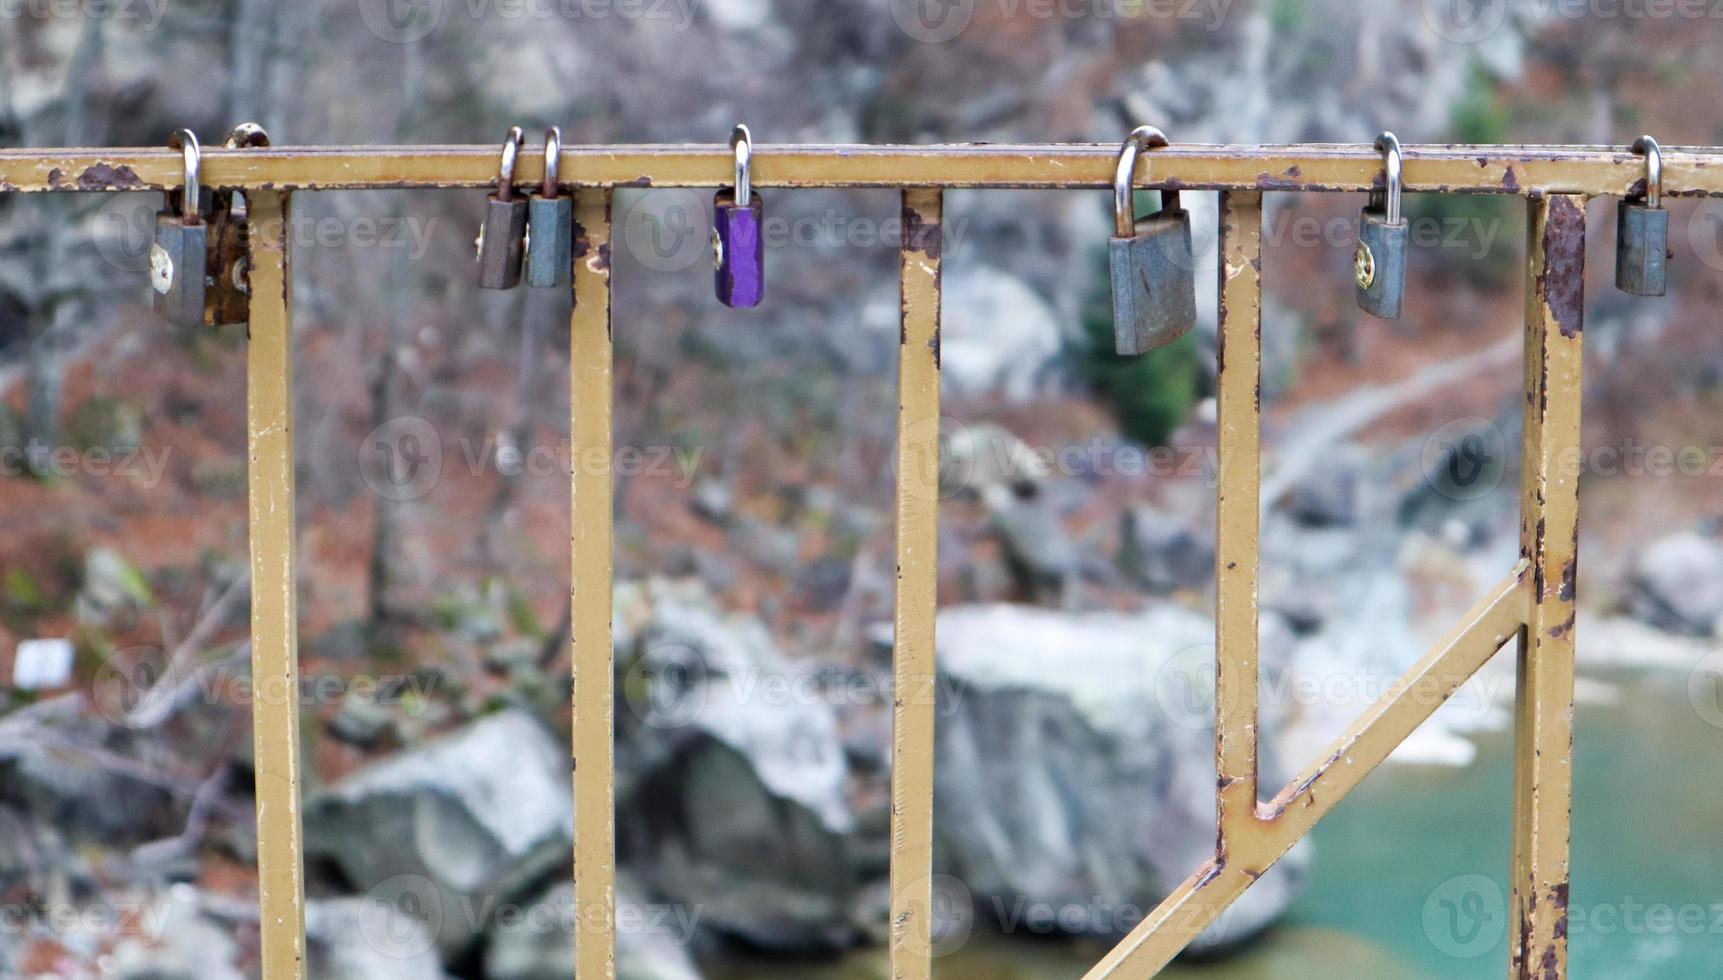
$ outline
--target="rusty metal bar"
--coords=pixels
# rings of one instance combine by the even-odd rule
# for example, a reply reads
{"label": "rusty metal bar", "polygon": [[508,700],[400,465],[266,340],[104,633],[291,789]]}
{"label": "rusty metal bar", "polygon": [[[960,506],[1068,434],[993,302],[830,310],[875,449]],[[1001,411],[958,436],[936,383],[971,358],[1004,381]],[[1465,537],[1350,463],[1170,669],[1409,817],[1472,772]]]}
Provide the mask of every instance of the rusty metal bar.
{"label": "rusty metal bar", "polygon": [[576,193],[572,286],[577,301],[570,325],[571,563],[571,639],[574,782],[574,895],[576,914],[576,975],[583,980],[612,980],[615,975],[615,854],[613,725],[614,683],[612,625],[613,528],[612,429],[611,191],[585,188]]}
{"label": "rusty metal bar", "polygon": [[891,980],[931,980],[932,855],[936,687],[935,679],[936,555],[940,451],[940,306],[943,194],[937,189],[916,188],[903,190],[900,259],[901,305],[897,478],[897,582],[895,604],[891,848]]}
{"label": "rusty metal bar", "polygon": [[1585,231],[1584,197],[1560,195],[1530,204],[1526,300],[1525,415],[1522,455],[1521,539],[1523,560],[1531,567],[1524,581],[1529,613],[1520,637],[1515,719],[1515,762],[1510,977],[1528,979],[1566,976],[1571,798],[1579,471],[1570,463],[1579,449],[1581,396]]}
{"label": "rusty metal bar", "polygon": [[1216,577],[1216,702],[1218,859],[1225,861],[1228,838],[1247,832],[1255,819],[1258,790],[1257,722],[1259,698],[1258,635],[1258,542],[1260,515],[1261,252],[1263,213],[1260,192],[1224,192],[1221,197],[1219,239],[1221,279],[1217,345],[1218,439]]}
{"label": "rusty metal bar", "polygon": [[[759,187],[959,187],[1100,189],[1110,187],[1118,145],[1102,144],[871,146],[763,145],[755,147],[752,180]],[[495,185],[496,148],[485,145],[206,149],[203,180],[211,186],[268,189],[480,188]],[[1405,147],[1404,186],[1408,192],[1627,195],[1644,179],[1644,160],[1623,147],[1568,147],[1423,145]],[[1297,191],[1366,191],[1381,180],[1381,159],[1370,143],[1271,146],[1179,144],[1154,153],[1143,185],[1218,190]],[[178,186],[181,158],[168,148],[53,149],[0,150],[0,192],[143,190]],[[562,181],[579,186],[715,187],[730,180],[734,159],[725,144],[568,147],[559,160]],[[1663,148],[1664,194],[1723,196],[1723,167],[1714,167],[1715,151]],[[519,162],[518,180],[525,185],[542,179],[542,155],[528,152]]]}
{"label": "rusty metal bar", "polygon": [[303,980],[305,973],[303,854],[300,778],[299,678],[297,658],[295,478],[290,250],[287,238],[290,196],[285,192],[255,192],[248,195],[250,284],[247,384],[249,546],[252,581],[251,622],[253,701],[255,795],[262,974],[272,980]]}

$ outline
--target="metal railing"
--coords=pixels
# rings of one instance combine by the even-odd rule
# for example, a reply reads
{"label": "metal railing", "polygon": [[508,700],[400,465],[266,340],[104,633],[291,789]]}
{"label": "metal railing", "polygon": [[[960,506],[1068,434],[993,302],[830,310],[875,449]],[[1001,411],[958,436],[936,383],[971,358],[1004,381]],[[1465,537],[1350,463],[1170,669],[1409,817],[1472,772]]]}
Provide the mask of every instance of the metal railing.
{"label": "metal railing", "polygon": [[[1263,194],[1282,191],[1363,192],[1381,188],[1382,158],[1371,145],[1347,146],[1171,146],[1144,157],[1136,187],[1221,191],[1220,262],[1216,736],[1218,835],[1215,854],[1086,974],[1091,980],[1153,976],[1304,835],[1507,641],[1519,637],[1509,976],[1565,976],[1578,475],[1559,461],[1578,448],[1586,200],[1643,193],[1646,161],[1623,147],[1408,146],[1403,171],[1405,190],[1519,195],[1528,205],[1521,558],[1450,632],[1327,750],[1266,803],[1259,802],[1257,625]],[[939,456],[940,234],[943,188],[1110,189],[1117,148],[1103,145],[761,146],[754,150],[755,187],[892,187],[902,189],[901,279],[891,853],[891,969],[895,980],[928,980],[931,974],[936,534]],[[615,976],[612,558],[611,198],[616,187],[713,187],[727,183],[734,157],[726,146],[568,146],[560,156],[560,183],[575,190],[570,439],[574,458],[607,461],[573,468],[571,556],[575,828],[576,976],[596,980]],[[258,681],[297,690],[290,262],[286,225],[292,192],[406,187],[485,188],[496,182],[493,146],[209,149],[203,158],[204,183],[246,192],[252,226],[248,371],[253,670]],[[302,978],[306,966],[298,713],[291,699],[257,699],[254,704],[262,970],[266,980]],[[181,154],[172,150],[0,150],[0,192],[172,190],[181,183]],[[1664,150],[1665,194],[1723,196],[1716,151]],[[523,153],[516,180],[539,181],[544,163]]]}

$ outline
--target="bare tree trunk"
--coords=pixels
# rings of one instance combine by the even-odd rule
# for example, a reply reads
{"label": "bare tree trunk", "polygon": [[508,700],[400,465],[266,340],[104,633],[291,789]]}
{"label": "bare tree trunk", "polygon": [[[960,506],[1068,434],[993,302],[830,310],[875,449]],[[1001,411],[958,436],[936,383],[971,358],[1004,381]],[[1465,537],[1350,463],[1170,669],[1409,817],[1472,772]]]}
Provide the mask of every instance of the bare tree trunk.
{"label": "bare tree trunk", "polygon": [[[391,602],[394,565],[406,507],[412,503],[378,497],[368,581],[370,607],[368,629],[374,646],[397,647],[399,639],[399,618]],[[388,337],[372,390],[372,425],[381,425],[399,414],[399,351],[408,343],[411,333],[410,314],[411,278],[410,256],[399,248],[391,254],[392,265]],[[414,105],[418,96],[420,68],[415,45],[402,45],[402,105]],[[399,220],[405,220],[407,205],[404,193],[393,194],[392,214]],[[407,113],[399,113],[395,129],[397,138],[404,134]]]}
{"label": "bare tree trunk", "polygon": [[[45,321],[45,325],[28,350],[30,384],[27,425],[29,439],[53,448],[61,441],[59,419],[65,355],[73,340],[71,335],[80,318],[75,315],[85,302],[83,293],[67,280],[75,274],[69,247],[75,232],[62,210],[44,202],[32,202],[29,258],[35,295],[23,297],[31,320]],[[103,52],[102,28],[106,18],[94,17],[87,19],[68,68],[57,133],[58,145],[78,145],[88,142],[88,99],[90,80],[98,72]]]}

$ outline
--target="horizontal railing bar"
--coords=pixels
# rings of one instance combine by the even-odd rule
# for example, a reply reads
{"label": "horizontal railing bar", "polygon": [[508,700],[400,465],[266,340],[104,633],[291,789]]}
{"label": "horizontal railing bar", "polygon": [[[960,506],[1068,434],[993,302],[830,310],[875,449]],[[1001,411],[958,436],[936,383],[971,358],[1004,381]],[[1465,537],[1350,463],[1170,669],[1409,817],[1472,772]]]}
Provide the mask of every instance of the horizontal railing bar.
{"label": "horizontal railing bar", "polygon": [[[1112,144],[803,145],[762,145],[754,149],[752,183],[762,187],[872,187],[1098,189],[1110,187],[1117,146]],[[206,149],[202,177],[207,185],[241,189],[347,190],[385,188],[482,188],[495,184],[498,156],[496,144],[455,146],[353,146]],[[1407,191],[1476,193],[1626,195],[1644,178],[1645,162],[1624,147],[1407,145],[1403,178]],[[1212,190],[1307,191],[1365,191],[1381,180],[1382,158],[1369,144],[1261,146],[1185,144],[1145,153],[1138,177],[1146,185]],[[156,190],[179,185],[182,163],[179,152],[165,148],[0,150],[0,192]],[[562,180],[569,186],[714,187],[730,182],[733,159],[727,145],[586,146],[565,148],[560,161]],[[1664,193],[1677,196],[1723,196],[1723,150],[1669,147],[1663,149]],[[528,152],[520,160],[517,183],[534,184],[542,177],[542,154]]]}

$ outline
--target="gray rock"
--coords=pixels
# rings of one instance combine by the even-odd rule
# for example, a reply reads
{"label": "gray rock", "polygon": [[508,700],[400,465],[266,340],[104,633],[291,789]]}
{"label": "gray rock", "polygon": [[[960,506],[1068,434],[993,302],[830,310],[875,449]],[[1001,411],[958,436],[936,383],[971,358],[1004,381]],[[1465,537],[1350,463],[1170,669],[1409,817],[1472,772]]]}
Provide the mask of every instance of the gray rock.
{"label": "gray rock", "polygon": [[1120,564],[1125,573],[1146,587],[1161,592],[1204,586],[1213,579],[1215,555],[1212,533],[1201,532],[1179,517],[1145,505],[1129,508],[1122,516]]}
{"label": "gray rock", "polygon": [[362,769],[305,801],[306,858],[334,863],[353,886],[383,900],[402,899],[403,910],[437,908],[436,937],[444,955],[455,956],[468,948],[483,928],[478,916],[464,913],[489,901],[517,899],[521,890],[569,859],[572,836],[572,786],[567,750],[536,718],[514,708],[481,719],[457,731]]}
{"label": "gray rock", "polygon": [[[699,925],[699,908],[643,902],[625,877],[617,882],[616,980],[703,980],[688,951]],[[484,959],[486,980],[566,980],[573,975],[575,959],[575,917],[572,884],[564,881],[535,898],[530,914],[513,926],[492,928]]]}
{"label": "gray rock", "polygon": [[[1127,930],[1212,855],[1215,837],[1212,685],[1199,680],[1212,662],[1213,620],[1174,606],[1157,606],[1142,614],[1065,614],[1014,606],[969,606],[944,610],[939,617],[938,651],[942,678],[936,771],[938,819],[957,869],[983,913],[1009,925],[1028,905],[1059,907],[1061,929],[1111,938]],[[1241,898],[1232,914],[1198,938],[1193,950],[1210,951],[1237,944],[1275,921],[1301,886],[1310,858],[1303,845],[1281,861]],[[1265,783],[1280,778],[1265,740]],[[1265,669],[1283,657],[1281,651],[1264,649]]]}
{"label": "gray rock", "polygon": [[709,478],[697,481],[693,488],[691,496],[691,506],[696,514],[714,523],[725,524],[732,515],[735,501],[733,488],[723,480]]}
{"label": "gray rock", "polygon": [[137,750],[133,732],[114,724],[76,695],[43,702],[0,719],[0,802],[12,802],[35,826],[52,827],[70,843],[129,846],[176,834],[183,828],[184,806],[167,787],[144,778],[140,772],[110,765],[98,760],[110,755],[128,756]]}
{"label": "gray rock", "polygon": [[1287,501],[1290,515],[1303,524],[1319,527],[1349,526],[1358,522],[1363,516],[1369,482],[1370,455],[1364,448],[1353,444],[1337,446],[1322,464],[1313,468],[1310,473],[1291,490]]}
{"label": "gray rock", "polygon": [[307,962],[309,980],[372,980],[383,976],[395,980],[447,980],[437,951],[435,930],[427,923],[386,901],[344,898],[308,902],[306,906]]}
{"label": "gray rock", "polygon": [[[231,929],[204,914],[198,892],[189,886],[179,886],[148,901],[139,911],[136,928],[124,931],[105,964],[102,973],[125,980],[244,980],[246,974],[238,965],[242,955]],[[125,905],[129,900],[112,896],[115,905]]]}
{"label": "gray rock", "polygon": [[373,702],[355,698],[345,699],[328,725],[331,736],[344,743],[363,748],[375,747],[395,730],[393,712],[387,707]]}
{"label": "gray rock", "polygon": [[120,553],[110,548],[96,547],[86,554],[82,585],[76,600],[76,607],[80,620],[90,623],[102,623],[119,611],[147,609],[154,605],[155,600],[146,577]]}
{"label": "gray rock", "polygon": [[1723,545],[1712,538],[1684,531],[1661,538],[1649,545],[1639,556],[1632,571],[1631,609],[1635,617],[1661,629],[1698,636],[1712,636],[1723,613]]}
{"label": "gray rock", "polygon": [[764,948],[789,951],[836,950],[853,941],[848,912],[854,893],[846,838],[856,824],[844,789],[849,772],[833,709],[824,699],[818,676],[779,655],[763,625],[749,616],[720,614],[697,581],[618,584],[616,613],[619,686],[619,849],[646,889],[670,903],[702,909],[702,924]]}
{"label": "gray rock", "polygon": [[1062,348],[1060,318],[1044,297],[1020,279],[996,267],[955,264],[946,271],[941,357],[942,380],[949,391],[964,394],[998,393],[1010,401],[1026,401],[1042,386],[1047,369]]}

